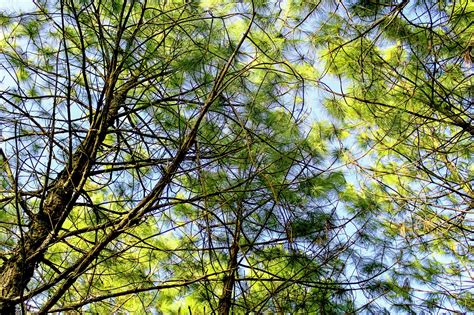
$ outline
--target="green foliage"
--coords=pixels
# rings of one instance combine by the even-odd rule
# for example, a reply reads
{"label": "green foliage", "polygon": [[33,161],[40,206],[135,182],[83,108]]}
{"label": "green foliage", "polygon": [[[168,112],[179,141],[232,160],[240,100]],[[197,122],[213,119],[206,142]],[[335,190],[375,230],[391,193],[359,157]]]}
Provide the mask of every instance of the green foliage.
{"label": "green foliage", "polygon": [[0,286],[5,295],[0,303],[0,313],[11,313],[24,296],[24,312],[55,312],[192,314],[267,313],[341,314],[436,311],[450,307],[452,312],[474,310],[468,284],[472,262],[468,233],[472,231],[473,122],[472,111],[472,3],[460,0],[444,6],[436,2],[380,1],[239,1],[64,1],[37,1],[35,12],[0,13],[1,116],[0,203]]}
{"label": "green foliage", "polygon": [[[372,237],[370,242],[391,244],[396,240],[414,255],[397,256],[395,248],[393,253],[386,253],[386,259],[392,259],[404,265],[414,267],[406,275],[418,280],[420,285],[432,288],[437,296],[426,299],[428,309],[435,309],[449,300],[461,310],[466,309],[451,293],[468,289],[463,280],[458,284],[448,283],[442,276],[455,271],[460,279],[467,279],[467,268],[449,271],[432,257],[413,259],[421,253],[431,254],[441,260],[457,262],[473,259],[457,255],[457,247],[466,245],[461,235],[472,228],[471,208],[473,193],[467,168],[472,162],[472,111],[468,101],[472,95],[464,86],[471,86],[470,62],[465,57],[466,47],[471,47],[472,35],[464,21],[472,15],[469,4],[460,2],[438,7],[433,1],[430,8],[387,1],[358,1],[352,3],[348,17],[341,13],[336,19],[333,13],[321,27],[329,26],[338,36],[331,47],[324,40],[315,44],[322,51],[326,69],[331,73],[341,78],[343,96],[329,96],[325,102],[327,110],[350,130],[357,130],[355,147],[361,153],[354,164],[371,178],[356,190],[351,185],[339,195],[347,202],[346,208],[361,222],[372,217],[386,237]],[[412,301],[425,299],[421,293],[408,291],[402,286],[391,285],[392,305],[399,311],[415,313]],[[348,18],[352,13],[359,23],[350,23]],[[372,271],[368,262],[367,272]],[[432,283],[442,282],[439,287]],[[388,271],[394,276],[396,271]]]}

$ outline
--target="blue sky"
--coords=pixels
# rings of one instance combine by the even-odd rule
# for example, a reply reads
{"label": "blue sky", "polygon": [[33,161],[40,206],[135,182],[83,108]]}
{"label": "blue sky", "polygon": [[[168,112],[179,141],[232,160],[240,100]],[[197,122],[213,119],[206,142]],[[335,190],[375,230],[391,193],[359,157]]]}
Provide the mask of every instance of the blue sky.
{"label": "blue sky", "polygon": [[9,10],[28,9],[34,7],[34,4],[32,0],[0,0],[0,10],[5,10],[5,9]]}

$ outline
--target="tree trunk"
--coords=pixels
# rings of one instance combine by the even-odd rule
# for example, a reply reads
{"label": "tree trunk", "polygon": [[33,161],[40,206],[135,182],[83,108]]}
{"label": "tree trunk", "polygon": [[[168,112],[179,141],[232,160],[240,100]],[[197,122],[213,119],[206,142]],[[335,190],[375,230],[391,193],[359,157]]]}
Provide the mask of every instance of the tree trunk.
{"label": "tree trunk", "polygon": [[105,94],[106,104],[96,118],[83,142],[79,146],[70,159],[70,163],[60,172],[54,184],[45,197],[43,208],[31,218],[31,223],[28,230],[24,235],[23,242],[19,242],[12,255],[3,265],[0,270],[0,287],[2,296],[0,300],[0,314],[14,314],[16,305],[21,302],[21,297],[34,273],[36,266],[42,259],[53,237],[69,214],[85,183],[94,162],[98,149],[105,138],[108,128],[113,122],[120,106],[124,101],[131,84],[119,91],[113,91],[114,83],[108,86]]}
{"label": "tree trunk", "polygon": [[219,299],[218,314],[223,315],[229,315],[232,304],[232,295],[235,282],[238,263],[239,242],[240,236],[241,224],[241,220],[240,209],[239,211],[236,224],[236,229],[234,234],[234,238],[230,250],[230,255],[228,265],[228,273],[224,279],[224,285],[221,296]]}

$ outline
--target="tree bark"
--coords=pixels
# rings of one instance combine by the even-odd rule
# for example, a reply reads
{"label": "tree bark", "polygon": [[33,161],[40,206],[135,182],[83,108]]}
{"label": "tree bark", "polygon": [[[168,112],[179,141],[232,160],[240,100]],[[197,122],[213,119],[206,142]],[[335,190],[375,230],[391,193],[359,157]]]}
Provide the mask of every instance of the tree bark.
{"label": "tree bark", "polygon": [[238,219],[237,217],[236,227],[232,244],[230,248],[230,255],[228,264],[228,268],[229,272],[224,279],[224,285],[221,296],[219,299],[218,314],[222,315],[226,315],[230,314],[230,310],[232,305],[232,296],[233,290],[235,283],[236,275],[238,264],[238,259],[239,245],[241,225],[241,216],[239,208]]}
{"label": "tree bark", "polygon": [[84,185],[95,160],[98,149],[104,140],[109,126],[112,125],[119,108],[125,100],[127,94],[134,82],[130,82],[118,91],[114,91],[115,81],[114,79],[110,84],[106,85],[105,98],[105,105],[96,117],[86,137],[73,154],[68,164],[59,174],[55,182],[45,197],[43,208],[31,218],[31,222],[28,230],[24,235],[24,242],[19,242],[12,255],[3,265],[0,270],[0,288],[2,297],[0,301],[0,314],[14,314],[16,305],[21,302],[21,297],[33,275],[37,265],[42,259],[52,239],[70,212]]}

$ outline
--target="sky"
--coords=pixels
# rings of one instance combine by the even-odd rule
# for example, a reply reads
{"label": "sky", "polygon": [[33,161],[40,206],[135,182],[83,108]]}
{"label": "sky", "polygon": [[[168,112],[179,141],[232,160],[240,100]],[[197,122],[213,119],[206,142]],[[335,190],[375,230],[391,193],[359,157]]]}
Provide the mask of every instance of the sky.
{"label": "sky", "polygon": [[16,10],[23,9],[21,10],[28,9],[34,7],[34,5],[33,0],[0,0],[0,10]]}

